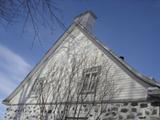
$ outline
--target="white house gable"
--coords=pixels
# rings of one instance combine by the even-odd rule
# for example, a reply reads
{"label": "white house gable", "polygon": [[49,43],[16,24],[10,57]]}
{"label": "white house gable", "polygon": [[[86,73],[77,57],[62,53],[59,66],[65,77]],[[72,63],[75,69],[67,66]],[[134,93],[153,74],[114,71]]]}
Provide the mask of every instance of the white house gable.
{"label": "white house gable", "polygon": [[[102,87],[103,83],[107,83],[110,78],[113,83],[111,84],[115,86],[113,86],[116,91],[114,91],[114,97],[111,99],[125,99],[145,99],[147,96],[147,89],[130,76],[122,69],[108,56],[100,49],[94,44],[93,40],[90,40],[88,36],[85,34],[78,28],[81,26],[76,26],[71,33],[66,33],[68,34],[66,38],[62,41],[58,48],[53,52],[55,53],[50,54],[50,58],[42,64],[42,67],[41,67],[35,72],[33,74],[23,86],[19,91],[18,94],[15,95],[10,102],[10,104],[15,104],[29,102],[34,102],[35,97],[37,97],[36,95],[38,94],[33,86],[44,80],[45,81],[49,83],[56,88],[53,88],[54,90],[59,89],[59,92],[60,91],[58,95],[54,93],[55,96],[53,97],[57,96],[59,101],[67,100],[64,97],[67,87],[68,89],[69,78],[73,68],[72,67],[73,64],[79,64],[79,66],[76,66],[78,72],[77,77],[74,82],[75,88],[82,80],[83,69],[87,69],[92,67],[101,66],[102,68],[101,73],[104,72],[102,73],[108,72],[106,76],[101,76],[101,78],[99,78],[99,84],[98,88]],[[47,99],[49,103],[51,99],[53,103],[53,98],[51,97]],[[72,85],[72,92],[74,93],[76,90]],[[61,84],[61,86],[58,89],[57,84]],[[101,92],[102,90],[98,91],[96,92]],[[56,80],[60,81],[62,82],[56,82],[58,81]],[[53,93],[49,93],[49,94],[53,94]],[[36,83],[34,82],[37,81]]]}

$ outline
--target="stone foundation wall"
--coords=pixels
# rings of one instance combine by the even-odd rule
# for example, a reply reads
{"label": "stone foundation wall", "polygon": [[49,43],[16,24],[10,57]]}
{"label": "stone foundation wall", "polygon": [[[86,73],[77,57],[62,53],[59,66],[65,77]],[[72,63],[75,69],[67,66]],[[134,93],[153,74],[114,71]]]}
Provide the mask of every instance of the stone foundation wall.
{"label": "stone foundation wall", "polygon": [[[138,103],[134,102],[136,103],[124,103],[108,104],[107,107],[104,108],[104,106],[99,104],[100,105],[96,105],[84,104],[82,106],[81,104],[79,117],[86,117],[87,119],[88,120],[95,120],[99,115],[100,120],[160,120],[160,107],[154,107],[149,103]],[[40,106],[31,105],[28,105],[24,106],[11,106],[7,108],[4,118],[4,120],[40,120],[40,118],[42,114]],[[53,108],[54,106],[50,110],[48,105],[48,110],[45,110],[43,114],[46,114],[48,120],[58,120],[59,117],[55,115],[55,112]],[[72,105],[69,110],[68,118],[66,119],[70,120],[73,120],[73,114],[77,108],[76,109],[75,105]],[[59,108],[58,113],[64,113],[64,109],[60,109]],[[75,114],[74,118],[76,116]]]}

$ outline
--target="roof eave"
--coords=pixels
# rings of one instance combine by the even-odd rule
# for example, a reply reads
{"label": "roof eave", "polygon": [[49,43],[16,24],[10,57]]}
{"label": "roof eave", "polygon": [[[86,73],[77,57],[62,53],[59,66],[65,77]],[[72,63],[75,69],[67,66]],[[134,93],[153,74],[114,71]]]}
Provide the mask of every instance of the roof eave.
{"label": "roof eave", "polygon": [[8,102],[6,98],[5,100],[2,101],[2,104],[9,106],[9,100]]}

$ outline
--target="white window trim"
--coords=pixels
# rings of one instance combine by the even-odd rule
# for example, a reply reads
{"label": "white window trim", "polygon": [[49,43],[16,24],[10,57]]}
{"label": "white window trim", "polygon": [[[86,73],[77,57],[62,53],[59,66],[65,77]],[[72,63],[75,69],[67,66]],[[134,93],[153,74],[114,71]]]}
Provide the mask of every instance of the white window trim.
{"label": "white window trim", "polygon": [[[80,94],[91,94],[95,93],[97,86],[98,81],[100,76],[98,75],[100,75],[101,67],[102,66],[96,66],[94,67],[88,68],[83,70],[82,82],[82,86]],[[96,77],[92,83],[93,84],[95,84],[93,89],[90,89],[90,85],[91,81],[90,83],[93,74],[97,74]],[[86,75],[89,74],[89,81],[88,79],[89,83],[87,85],[87,89],[89,90],[84,89],[84,84],[86,79]]]}

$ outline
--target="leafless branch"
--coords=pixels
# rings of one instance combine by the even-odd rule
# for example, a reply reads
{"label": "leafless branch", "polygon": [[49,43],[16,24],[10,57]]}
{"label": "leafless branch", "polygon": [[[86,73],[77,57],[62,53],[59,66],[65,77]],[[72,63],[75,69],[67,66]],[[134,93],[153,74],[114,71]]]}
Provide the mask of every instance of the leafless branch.
{"label": "leafless branch", "polygon": [[66,28],[63,21],[60,19],[60,15],[61,13],[59,8],[56,2],[58,2],[55,0],[0,0],[0,18],[1,22],[0,23],[7,22],[7,23],[11,23],[21,20],[19,21],[23,21],[24,25],[23,26],[23,30],[27,24],[27,23],[31,23],[32,26],[34,31],[34,38],[32,44],[32,49],[37,39],[41,47],[43,47],[42,41],[39,36],[40,36],[40,27],[42,26],[51,30],[53,30],[52,28],[58,25],[59,26],[64,30],[66,29]]}

